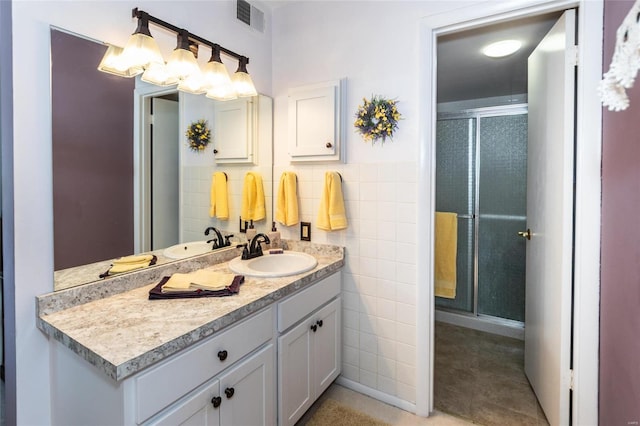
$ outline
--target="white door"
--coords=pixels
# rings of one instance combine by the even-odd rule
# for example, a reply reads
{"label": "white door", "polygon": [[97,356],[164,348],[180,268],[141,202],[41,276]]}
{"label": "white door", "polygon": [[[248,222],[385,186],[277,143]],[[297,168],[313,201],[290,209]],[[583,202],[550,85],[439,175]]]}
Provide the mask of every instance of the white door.
{"label": "white door", "polygon": [[178,169],[179,157],[178,102],[153,97],[152,101],[153,119],[152,123],[151,158],[151,250],[169,247],[178,243],[179,219],[179,197],[178,193],[179,177]]}
{"label": "white door", "polygon": [[575,64],[575,11],[569,9],[558,21],[529,57],[528,96],[529,120],[527,195],[527,222],[532,236],[527,245],[525,331],[525,372],[551,425],[566,425],[569,421],[569,372],[570,362],[573,194],[573,171]]}

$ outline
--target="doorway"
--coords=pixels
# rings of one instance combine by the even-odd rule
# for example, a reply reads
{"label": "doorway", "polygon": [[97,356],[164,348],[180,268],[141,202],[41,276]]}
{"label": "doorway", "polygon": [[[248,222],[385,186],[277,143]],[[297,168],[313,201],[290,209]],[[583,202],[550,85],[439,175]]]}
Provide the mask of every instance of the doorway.
{"label": "doorway", "polygon": [[134,242],[135,252],[145,252],[171,246],[179,242],[180,200],[180,137],[179,133],[180,123],[180,94],[174,89],[160,89],[140,82],[142,87],[136,88],[135,104],[136,130],[134,161],[139,172],[134,174]]}
{"label": "doorway", "polygon": [[[574,350],[572,358],[574,374],[582,378],[573,389],[572,408],[573,420],[576,424],[597,422],[597,325],[598,281],[599,237],[593,233],[593,227],[599,230],[599,162],[591,160],[600,156],[600,131],[601,109],[596,95],[589,90],[596,85],[600,78],[602,52],[600,36],[584,31],[578,34],[578,43],[588,48],[578,50],[580,65],[577,72],[577,104],[576,189],[575,208],[577,212],[575,223],[575,256],[573,260],[575,277],[580,280],[580,288],[574,288],[577,303],[572,313],[575,326],[573,338]],[[518,6],[494,3],[485,10],[470,7],[424,19],[422,24],[424,53],[422,64],[424,79],[421,83],[421,92],[425,94],[421,105],[422,115],[428,118],[423,124],[424,143],[420,145],[418,182],[426,191],[418,194],[418,211],[431,212],[431,219],[418,224],[418,233],[428,237],[417,243],[417,252],[431,252],[434,240],[435,182],[435,129],[436,125],[435,90],[436,37],[440,35],[497,22],[559,10],[579,5],[579,20],[581,29],[596,24],[602,20],[602,2],[572,2],[562,1],[540,2],[532,1]],[[430,325],[431,334],[417,336],[417,352],[431,354],[427,361],[418,358],[417,412],[426,415],[433,407],[433,340],[433,277],[434,265],[432,260],[418,267],[418,281],[431,284],[417,287],[418,303],[428,308],[418,313],[417,326]],[[596,185],[587,188],[587,183]]]}

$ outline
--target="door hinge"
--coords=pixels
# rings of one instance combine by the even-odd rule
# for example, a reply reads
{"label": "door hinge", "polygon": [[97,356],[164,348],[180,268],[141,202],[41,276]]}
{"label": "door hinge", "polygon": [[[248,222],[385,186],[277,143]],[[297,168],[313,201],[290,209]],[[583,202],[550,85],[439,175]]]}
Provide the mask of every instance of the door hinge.
{"label": "door hinge", "polygon": [[569,388],[570,390],[574,390],[574,370],[572,369],[570,369],[569,374]]}

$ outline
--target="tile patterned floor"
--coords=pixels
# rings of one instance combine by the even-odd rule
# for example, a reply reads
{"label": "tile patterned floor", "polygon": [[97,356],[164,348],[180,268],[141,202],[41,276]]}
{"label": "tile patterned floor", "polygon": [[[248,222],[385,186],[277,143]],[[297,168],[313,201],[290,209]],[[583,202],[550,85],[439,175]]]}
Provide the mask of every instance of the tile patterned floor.
{"label": "tile patterned floor", "polygon": [[435,344],[434,405],[437,410],[457,416],[477,424],[488,426],[517,425],[549,425],[541,409],[524,373],[524,341],[439,322],[436,322]]}
{"label": "tile patterned floor", "polygon": [[457,417],[437,411],[433,412],[428,418],[418,416],[341,386],[333,383],[321,396],[296,424],[296,426],[304,426],[311,418],[317,409],[325,399],[332,399],[370,416],[394,426],[474,426],[470,423]]}

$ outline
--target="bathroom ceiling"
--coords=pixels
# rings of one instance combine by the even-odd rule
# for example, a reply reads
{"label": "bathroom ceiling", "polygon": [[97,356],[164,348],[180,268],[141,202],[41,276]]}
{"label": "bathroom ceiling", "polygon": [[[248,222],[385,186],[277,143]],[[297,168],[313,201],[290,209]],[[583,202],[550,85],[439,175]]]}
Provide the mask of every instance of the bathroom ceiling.
{"label": "bathroom ceiling", "polygon": [[[438,68],[437,91],[438,102],[447,102],[527,93],[527,58],[562,13],[558,12],[493,25],[441,36],[438,39]],[[488,44],[505,39],[516,39],[522,41],[522,48],[517,52],[505,58],[490,58],[483,55],[480,50]]]}

